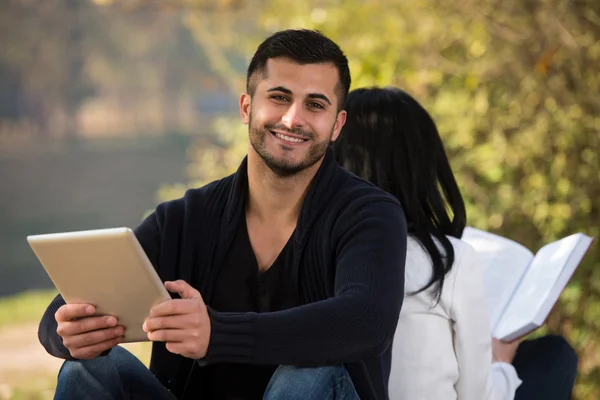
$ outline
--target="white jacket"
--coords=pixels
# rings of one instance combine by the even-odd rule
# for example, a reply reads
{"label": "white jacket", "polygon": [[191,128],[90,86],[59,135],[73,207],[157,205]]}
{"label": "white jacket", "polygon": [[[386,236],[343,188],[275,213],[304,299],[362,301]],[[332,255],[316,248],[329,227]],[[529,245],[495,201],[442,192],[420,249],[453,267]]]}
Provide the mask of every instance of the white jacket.
{"label": "white jacket", "polygon": [[432,274],[432,264],[428,254],[416,239],[409,237],[407,246],[405,297],[393,343],[391,375],[389,385],[390,400],[512,400],[521,381],[512,365],[505,363],[492,363],[490,317],[484,285],[484,268],[478,260],[477,252],[468,244],[455,238],[449,238],[455,250],[455,260],[451,272],[446,276],[440,301],[436,306],[433,288],[415,295],[407,294],[423,287]]}

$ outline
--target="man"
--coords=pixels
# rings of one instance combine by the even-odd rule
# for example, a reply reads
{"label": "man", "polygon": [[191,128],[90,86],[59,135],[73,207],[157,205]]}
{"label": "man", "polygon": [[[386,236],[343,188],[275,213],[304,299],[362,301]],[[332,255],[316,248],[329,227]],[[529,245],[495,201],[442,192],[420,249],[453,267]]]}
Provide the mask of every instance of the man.
{"label": "man", "polygon": [[90,305],[65,305],[60,295],[51,303],[40,324],[39,338],[50,354],[67,359],[59,375],[56,398],[151,398],[252,399],[257,398],[312,399],[386,399],[390,366],[391,344],[402,302],[407,228],[402,210],[396,199],[337,166],[328,145],[338,137],[346,116],[342,106],[351,84],[347,58],[336,44],[316,31],[286,30],[268,37],[258,48],[248,68],[246,92],[240,98],[240,110],[243,122],[249,125],[248,155],[234,175],[187,192],[183,198],[162,204],[135,230],[138,238],[168,290],[181,296],[155,306],[143,326],[153,344],[150,373],[140,362],[117,345],[124,331],[114,317],[95,317]]}

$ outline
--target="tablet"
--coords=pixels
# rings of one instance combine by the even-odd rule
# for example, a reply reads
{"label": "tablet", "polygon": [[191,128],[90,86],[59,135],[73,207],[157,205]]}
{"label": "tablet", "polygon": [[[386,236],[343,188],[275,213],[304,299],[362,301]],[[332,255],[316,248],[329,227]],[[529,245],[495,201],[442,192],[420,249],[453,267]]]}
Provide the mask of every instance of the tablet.
{"label": "tablet", "polygon": [[104,229],[28,236],[27,241],[36,255],[52,281],[66,302],[70,304],[91,304],[95,306],[97,315],[113,315],[117,317],[120,325],[125,327],[124,342],[148,341],[147,335],[141,328],[153,305],[171,298],[132,230],[128,228]]}

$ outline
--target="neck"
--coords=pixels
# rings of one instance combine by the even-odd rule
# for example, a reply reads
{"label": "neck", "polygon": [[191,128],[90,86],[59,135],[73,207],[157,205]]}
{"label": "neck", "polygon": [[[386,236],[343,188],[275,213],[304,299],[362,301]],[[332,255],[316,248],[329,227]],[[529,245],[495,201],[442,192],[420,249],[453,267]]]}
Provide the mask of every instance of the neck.
{"label": "neck", "polygon": [[281,177],[273,172],[251,146],[249,146],[248,157],[248,182],[249,188],[246,209],[247,215],[258,219],[263,222],[278,224],[296,224],[302,205],[310,184],[321,164],[322,160],[300,172],[291,176]]}

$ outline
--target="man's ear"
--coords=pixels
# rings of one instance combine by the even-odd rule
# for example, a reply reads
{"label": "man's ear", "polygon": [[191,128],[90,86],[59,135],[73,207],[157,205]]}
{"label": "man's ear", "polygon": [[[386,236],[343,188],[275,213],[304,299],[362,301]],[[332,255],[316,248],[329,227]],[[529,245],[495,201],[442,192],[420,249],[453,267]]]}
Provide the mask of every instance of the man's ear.
{"label": "man's ear", "polygon": [[251,107],[251,96],[247,93],[243,93],[240,98],[240,113],[242,120],[244,124],[248,124],[250,119]]}
{"label": "man's ear", "polygon": [[339,136],[341,132],[341,130],[344,125],[346,121],[347,113],[345,110],[340,110],[342,111],[338,112],[332,135],[331,142],[334,142]]}

